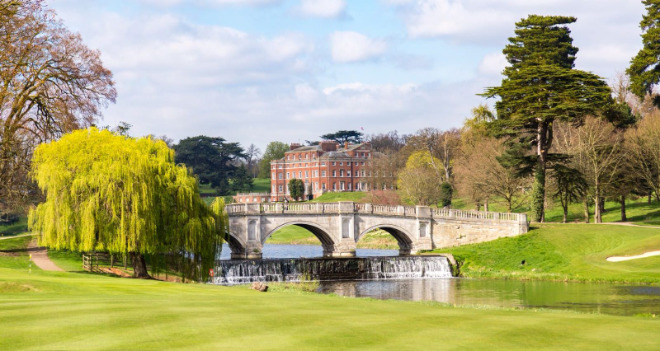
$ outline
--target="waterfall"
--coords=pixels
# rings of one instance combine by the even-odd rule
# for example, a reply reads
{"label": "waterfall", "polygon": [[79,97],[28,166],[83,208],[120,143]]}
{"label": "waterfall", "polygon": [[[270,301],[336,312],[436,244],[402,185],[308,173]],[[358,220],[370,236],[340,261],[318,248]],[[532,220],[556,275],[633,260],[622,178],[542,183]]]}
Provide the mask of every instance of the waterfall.
{"label": "waterfall", "polygon": [[299,281],[303,278],[313,280],[368,280],[418,278],[446,278],[452,276],[448,259],[443,256],[397,256],[393,257],[337,258],[292,259],[236,260],[218,260],[212,284],[240,284],[258,281],[264,282],[275,281],[280,282],[284,281],[291,282]]}

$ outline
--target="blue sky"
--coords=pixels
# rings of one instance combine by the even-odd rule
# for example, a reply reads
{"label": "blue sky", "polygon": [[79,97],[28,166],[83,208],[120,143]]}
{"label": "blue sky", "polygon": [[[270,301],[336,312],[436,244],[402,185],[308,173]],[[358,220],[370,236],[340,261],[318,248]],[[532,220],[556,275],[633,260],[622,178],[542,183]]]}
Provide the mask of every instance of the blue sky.
{"label": "blue sky", "polygon": [[118,91],[118,102],[107,109],[100,124],[115,126],[122,120],[133,125],[132,135],[166,135],[174,140],[202,134],[239,142],[245,147],[253,143],[263,150],[269,141],[297,142],[318,139],[319,135],[343,129],[362,129],[367,135],[397,130],[404,135],[425,127],[444,129],[460,127],[474,106],[488,101],[476,95],[501,81],[500,72],[506,63],[500,52],[513,32],[516,21],[531,14],[576,16],[578,20],[571,28],[575,46],[580,48],[575,68],[591,71],[609,81],[624,70],[641,45],[639,23],[645,7],[637,0],[234,0],[46,0],[46,4],[57,12],[67,27],[80,33],[88,46],[101,51],[104,64],[113,71]]}

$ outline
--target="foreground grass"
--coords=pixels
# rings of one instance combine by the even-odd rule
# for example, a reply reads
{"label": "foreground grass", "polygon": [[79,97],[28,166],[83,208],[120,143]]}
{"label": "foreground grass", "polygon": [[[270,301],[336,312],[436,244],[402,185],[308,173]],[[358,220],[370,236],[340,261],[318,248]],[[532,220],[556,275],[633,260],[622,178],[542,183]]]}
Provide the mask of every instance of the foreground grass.
{"label": "foreground grass", "polygon": [[529,233],[518,237],[500,239],[495,241],[446,249],[439,249],[434,252],[451,252],[462,264],[461,271],[464,276],[527,279],[581,280],[590,281],[615,281],[660,284],[660,256],[620,262],[607,262],[606,257],[632,255],[660,249],[660,230],[651,228],[601,224],[542,224],[532,228]]}
{"label": "foreground grass", "polygon": [[0,268],[0,349],[208,349],[231,348],[235,349],[342,350],[348,349],[373,350],[457,349],[522,350],[536,349],[625,350],[653,350],[659,347],[660,321],[649,318],[580,314],[568,312],[469,308],[459,308],[430,303],[341,298],[336,296],[312,294],[288,289],[275,289],[271,292],[261,293],[242,287],[223,287],[200,284],[179,284],[63,272],[56,273],[35,271],[31,274],[22,269]]}

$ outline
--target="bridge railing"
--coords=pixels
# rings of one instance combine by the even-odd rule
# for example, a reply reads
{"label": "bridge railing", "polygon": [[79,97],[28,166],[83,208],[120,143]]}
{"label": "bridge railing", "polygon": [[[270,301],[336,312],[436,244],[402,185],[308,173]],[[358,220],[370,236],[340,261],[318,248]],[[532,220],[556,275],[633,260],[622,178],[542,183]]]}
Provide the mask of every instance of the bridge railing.
{"label": "bridge railing", "polygon": [[[402,206],[377,205],[366,203],[345,203],[334,202],[336,203],[293,203],[231,204],[226,206],[228,215],[257,214],[332,214],[352,212],[357,213],[391,216],[395,216],[414,217],[418,215],[416,207]],[[442,209],[432,208],[429,214],[434,218],[471,219],[518,222],[526,224],[527,218],[526,214],[516,213],[509,213],[470,211],[450,209]],[[421,212],[422,217],[425,212]]]}
{"label": "bridge railing", "polygon": [[464,219],[473,219],[492,220],[503,221],[526,222],[527,218],[526,214],[518,213],[507,213],[474,211],[470,211],[450,209],[432,209],[433,217]]}

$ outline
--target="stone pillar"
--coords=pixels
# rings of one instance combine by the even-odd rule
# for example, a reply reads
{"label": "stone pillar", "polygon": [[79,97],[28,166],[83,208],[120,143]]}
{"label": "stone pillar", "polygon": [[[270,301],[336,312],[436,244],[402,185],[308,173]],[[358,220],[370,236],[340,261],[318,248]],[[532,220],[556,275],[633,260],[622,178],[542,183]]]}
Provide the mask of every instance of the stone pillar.
{"label": "stone pillar", "polygon": [[[247,231],[246,250],[245,254],[246,258],[251,259],[262,259],[262,246],[261,223],[261,216],[257,215],[248,215],[246,218],[246,225],[245,227]],[[259,204],[245,204],[248,205],[256,205],[257,214],[259,210]],[[254,207],[250,209],[254,212]]]}
{"label": "stone pillar", "polygon": [[412,246],[411,254],[417,254],[421,250],[433,250],[432,229],[433,225],[432,224],[431,209],[427,206],[416,206],[416,228],[415,239]]}
{"label": "stone pillar", "polygon": [[335,238],[335,244],[331,253],[329,252],[323,254],[332,257],[355,257],[356,244],[355,215],[355,207],[354,202],[339,202],[339,213]]}

